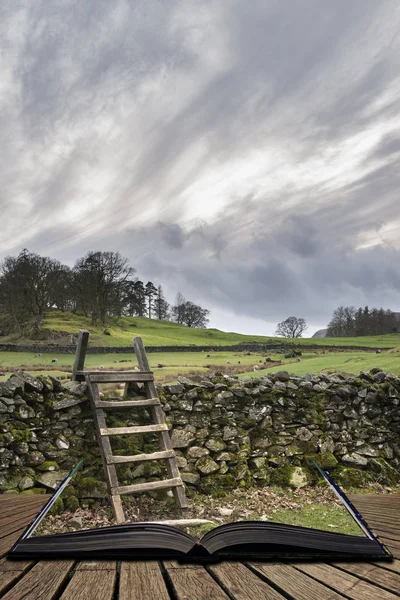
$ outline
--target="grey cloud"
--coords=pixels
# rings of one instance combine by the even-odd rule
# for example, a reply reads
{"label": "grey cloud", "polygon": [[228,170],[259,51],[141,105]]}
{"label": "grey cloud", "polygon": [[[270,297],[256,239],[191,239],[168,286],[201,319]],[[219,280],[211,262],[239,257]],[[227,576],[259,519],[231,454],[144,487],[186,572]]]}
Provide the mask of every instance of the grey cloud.
{"label": "grey cloud", "polygon": [[[322,5],[319,0],[285,4],[277,0],[227,3],[190,2],[162,3],[151,0],[133,5],[124,1],[63,1],[29,3],[18,2],[19,17],[10,2],[3,11],[3,34],[15,30],[8,54],[15,64],[9,75],[9,92],[1,112],[0,174],[4,229],[0,249],[4,255],[19,251],[22,245],[71,263],[93,248],[118,250],[129,257],[139,276],[163,282],[171,298],[177,290],[211,308],[230,310],[239,315],[277,321],[293,313],[324,323],[338,304],[374,303],[400,306],[399,250],[377,246],[356,251],[358,236],[372,229],[379,234],[398,214],[399,171],[397,161],[400,144],[395,118],[400,102],[383,95],[394,89],[398,48],[390,33],[396,25],[395,1],[379,5],[373,0],[349,3],[343,0]],[[264,178],[250,175],[244,189],[230,190],[212,222],[206,213],[195,222],[185,222],[185,203],[198,183],[221,168],[225,179],[235,178],[238,161],[266,151]],[[355,137],[383,123],[370,150],[344,172],[329,171],[329,151],[337,148],[337,162]],[[267,187],[277,174],[268,161],[274,152],[282,158],[289,180]],[[68,207],[87,204],[90,210],[84,217],[68,214]],[[310,175],[290,177],[291,171],[309,163]],[[376,27],[376,34],[366,41],[362,36]],[[205,206],[212,189],[203,188]],[[197,24],[204,17],[207,26]]]}

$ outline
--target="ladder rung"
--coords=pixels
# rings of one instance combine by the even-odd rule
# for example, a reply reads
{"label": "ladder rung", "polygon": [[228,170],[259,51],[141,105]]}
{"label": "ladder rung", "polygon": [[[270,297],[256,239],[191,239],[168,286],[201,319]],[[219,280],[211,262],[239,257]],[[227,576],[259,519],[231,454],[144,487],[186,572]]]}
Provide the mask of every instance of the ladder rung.
{"label": "ladder rung", "polygon": [[134,407],[155,406],[159,406],[162,404],[158,398],[152,398],[150,399],[134,400],[130,400],[122,401],[124,400],[112,401],[102,401],[102,400],[95,402],[96,408],[127,408]]}
{"label": "ladder rung", "polygon": [[175,453],[174,450],[168,450],[166,451],[162,451],[146,454],[140,454],[129,456],[117,456],[113,455],[111,456],[107,456],[107,464],[129,463],[136,462],[146,461],[151,460],[155,460],[166,459],[175,457]]}
{"label": "ladder rung", "polygon": [[115,488],[112,488],[112,495],[126,494],[138,492],[155,490],[160,489],[175,487],[184,485],[180,477],[176,478],[163,480],[145,483],[136,484],[125,486],[119,486]]}
{"label": "ladder rung", "polygon": [[108,428],[100,428],[100,435],[103,436],[121,435],[130,434],[136,434],[157,432],[168,431],[168,427],[167,424],[155,424],[157,425],[139,426],[124,427]]}
{"label": "ladder rung", "polygon": [[153,381],[154,379],[153,373],[149,371],[122,372],[110,371],[108,372],[104,371],[98,372],[84,371],[76,373],[79,375],[84,375],[88,378],[91,383],[105,383],[122,382],[120,383],[129,382],[140,382]]}

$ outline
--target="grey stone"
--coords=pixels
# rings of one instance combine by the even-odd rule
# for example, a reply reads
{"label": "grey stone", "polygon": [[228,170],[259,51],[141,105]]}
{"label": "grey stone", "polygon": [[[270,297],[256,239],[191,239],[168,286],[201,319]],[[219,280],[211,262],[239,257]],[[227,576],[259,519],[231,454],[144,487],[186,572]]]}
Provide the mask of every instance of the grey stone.
{"label": "grey stone", "polygon": [[195,485],[199,482],[201,476],[197,473],[185,472],[181,472],[180,475],[183,482]]}
{"label": "grey stone", "polygon": [[82,517],[76,516],[74,517],[68,521],[68,524],[76,528],[81,528],[83,525]]}
{"label": "grey stone", "polygon": [[187,429],[173,429],[171,436],[171,443],[173,448],[184,448],[189,446],[195,439],[195,434]]}
{"label": "grey stone", "polygon": [[34,487],[34,482],[32,478],[27,476],[25,477],[23,477],[19,482],[18,486],[20,490],[25,490]]}
{"label": "grey stone", "polygon": [[57,489],[62,481],[68,474],[68,472],[60,471],[48,472],[41,473],[36,475],[36,479],[37,483],[41,484],[49,488],[53,489]]}
{"label": "grey stone", "polygon": [[347,463],[356,465],[357,466],[365,466],[369,463],[368,462],[366,458],[357,453],[353,452],[352,454],[346,454],[342,456],[342,461]]}
{"label": "grey stone", "polygon": [[56,410],[61,410],[69,408],[77,405],[84,401],[84,399],[82,398],[75,398],[67,397],[65,398],[54,402],[53,409]]}
{"label": "grey stone", "polygon": [[187,457],[190,459],[197,459],[203,457],[201,456],[209,455],[209,450],[205,448],[198,446],[191,446],[187,452]]}
{"label": "grey stone", "polygon": [[195,466],[197,470],[198,470],[205,475],[208,475],[215,472],[219,470],[219,466],[211,457],[207,456],[203,456],[196,462]]}
{"label": "grey stone", "polygon": [[290,380],[290,376],[288,372],[286,371],[279,371],[274,374],[275,380],[283,382],[286,382]]}
{"label": "grey stone", "polygon": [[206,447],[213,452],[218,452],[223,450],[226,448],[226,444],[224,442],[221,438],[209,438],[205,444]]}
{"label": "grey stone", "polygon": [[21,441],[16,441],[12,443],[12,448],[16,454],[21,455],[28,454],[29,450],[29,446],[27,442]]}
{"label": "grey stone", "polygon": [[238,431],[237,428],[230,426],[226,426],[223,430],[223,440],[226,441],[234,439],[238,435]]}
{"label": "grey stone", "polygon": [[276,381],[273,385],[273,390],[280,391],[286,391],[286,385],[285,383],[280,381]]}
{"label": "grey stone", "polygon": [[87,392],[87,387],[85,383],[81,383],[76,381],[69,381],[67,382],[62,384],[61,388],[62,390],[74,395],[74,396],[81,397],[85,396]]}
{"label": "grey stone", "polygon": [[55,443],[56,447],[60,450],[65,450],[69,449],[70,445],[70,442],[63,436],[65,435],[59,435],[56,439]]}
{"label": "grey stone", "polygon": [[45,458],[43,454],[39,451],[32,451],[27,454],[25,460],[26,465],[31,466],[37,466],[45,462]]}
{"label": "grey stone", "polygon": [[183,392],[184,390],[184,386],[180,384],[174,384],[166,386],[167,391],[171,394],[179,394]]}
{"label": "grey stone", "polygon": [[297,438],[301,441],[307,441],[311,440],[312,436],[313,435],[311,431],[305,427],[302,427],[297,430]]}

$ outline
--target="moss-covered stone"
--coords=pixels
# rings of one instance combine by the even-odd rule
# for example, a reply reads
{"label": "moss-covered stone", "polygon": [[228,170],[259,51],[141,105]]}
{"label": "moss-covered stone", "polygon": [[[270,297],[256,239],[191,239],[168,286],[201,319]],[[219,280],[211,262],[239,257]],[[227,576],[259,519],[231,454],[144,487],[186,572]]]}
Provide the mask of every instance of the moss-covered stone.
{"label": "moss-covered stone", "polygon": [[37,466],[37,470],[42,471],[58,471],[59,467],[58,463],[54,461],[48,460],[41,464],[42,465]]}
{"label": "moss-covered stone", "polygon": [[57,515],[62,513],[65,509],[64,503],[63,499],[60,497],[58,498],[57,498],[55,502],[49,511],[49,514],[53,515]]}
{"label": "moss-covered stone", "polygon": [[214,474],[206,477],[201,477],[199,484],[199,491],[202,493],[208,494],[215,498],[219,497],[223,497],[227,492],[233,489],[237,486],[237,481],[232,475],[228,474],[222,475],[218,474]]}
{"label": "moss-covered stone", "polygon": [[20,491],[21,494],[34,495],[42,495],[46,494],[46,492],[45,488],[35,487],[28,489],[21,492]]}
{"label": "moss-covered stone", "polygon": [[317,453],[313,454],[309,454],[304,457],[306,464],[314,469],[313,460],[323,469],[331,469],[335,467],[338,463],[338,461],[332,453]]}
{"label": "moss-covered stone", "polygon": [[65,499],[65,507],[72,512],[75,512],[79,507],[80,506],[78,498],[75,496],[70,496],[69,498]]}
{"label": "moss-covered stone", "polygon": [[376,479],[376,475],[368,471],[351,467],[338,466],[332,473],[332,477],[342,486],[345,488],[358,488],[363,487],[369,483],[373,483]]}

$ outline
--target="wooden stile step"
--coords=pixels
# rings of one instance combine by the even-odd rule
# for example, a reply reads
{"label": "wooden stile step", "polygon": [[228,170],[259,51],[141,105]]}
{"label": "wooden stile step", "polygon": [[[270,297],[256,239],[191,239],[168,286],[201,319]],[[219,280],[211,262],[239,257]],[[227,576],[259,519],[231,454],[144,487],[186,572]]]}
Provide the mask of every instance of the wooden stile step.
{"label": "wooden stile step", "polygon": [[168,427],[167,424],[155,424],[157,425],[139,426],[124,427],[108,428],[100,428],[100,435],[104,436],[135,434],[150,433],[157,432],[168,431]]}
{"label": "wooden stile step", "polygon": [[175,457],[175,453],[174,450],[163,451],[155,452],[147,454],[140,454],[128,456],[116,456],[118,455],[107,456],[107,463],[110,464],[128,463],[145,461],[166,459]]}
{"label": "wooden stile step", "polygon": [[[133,372],[126,371],[116,372],[107,372],[103,371],[99,372],[89,372],[84,372],[84,375],[89,377],[90,381],[93,383],[114,383],[137,382],[139,383],[153,381],[154,377],[152,372],[139,372],[141,371]],[[79,371],[78,375],[81,374]]]}
{"label": "wooden stile step", "polygon": [[96,408],[131,408],[153,406],[161,406],[161,401],[157,398],[150,398],[152,399],[129,400],[110,400],[104,401],[100,400],[95,403]]}
{"label": "wooden stile step", "polygon": [[182,486],[182,481],[180,477],[175,478],[163,480],[144,483],[136,484],[125,486],[119,486],[112,489],[113,494],[126,494],[142,492],[175,487],[178,486]]}

